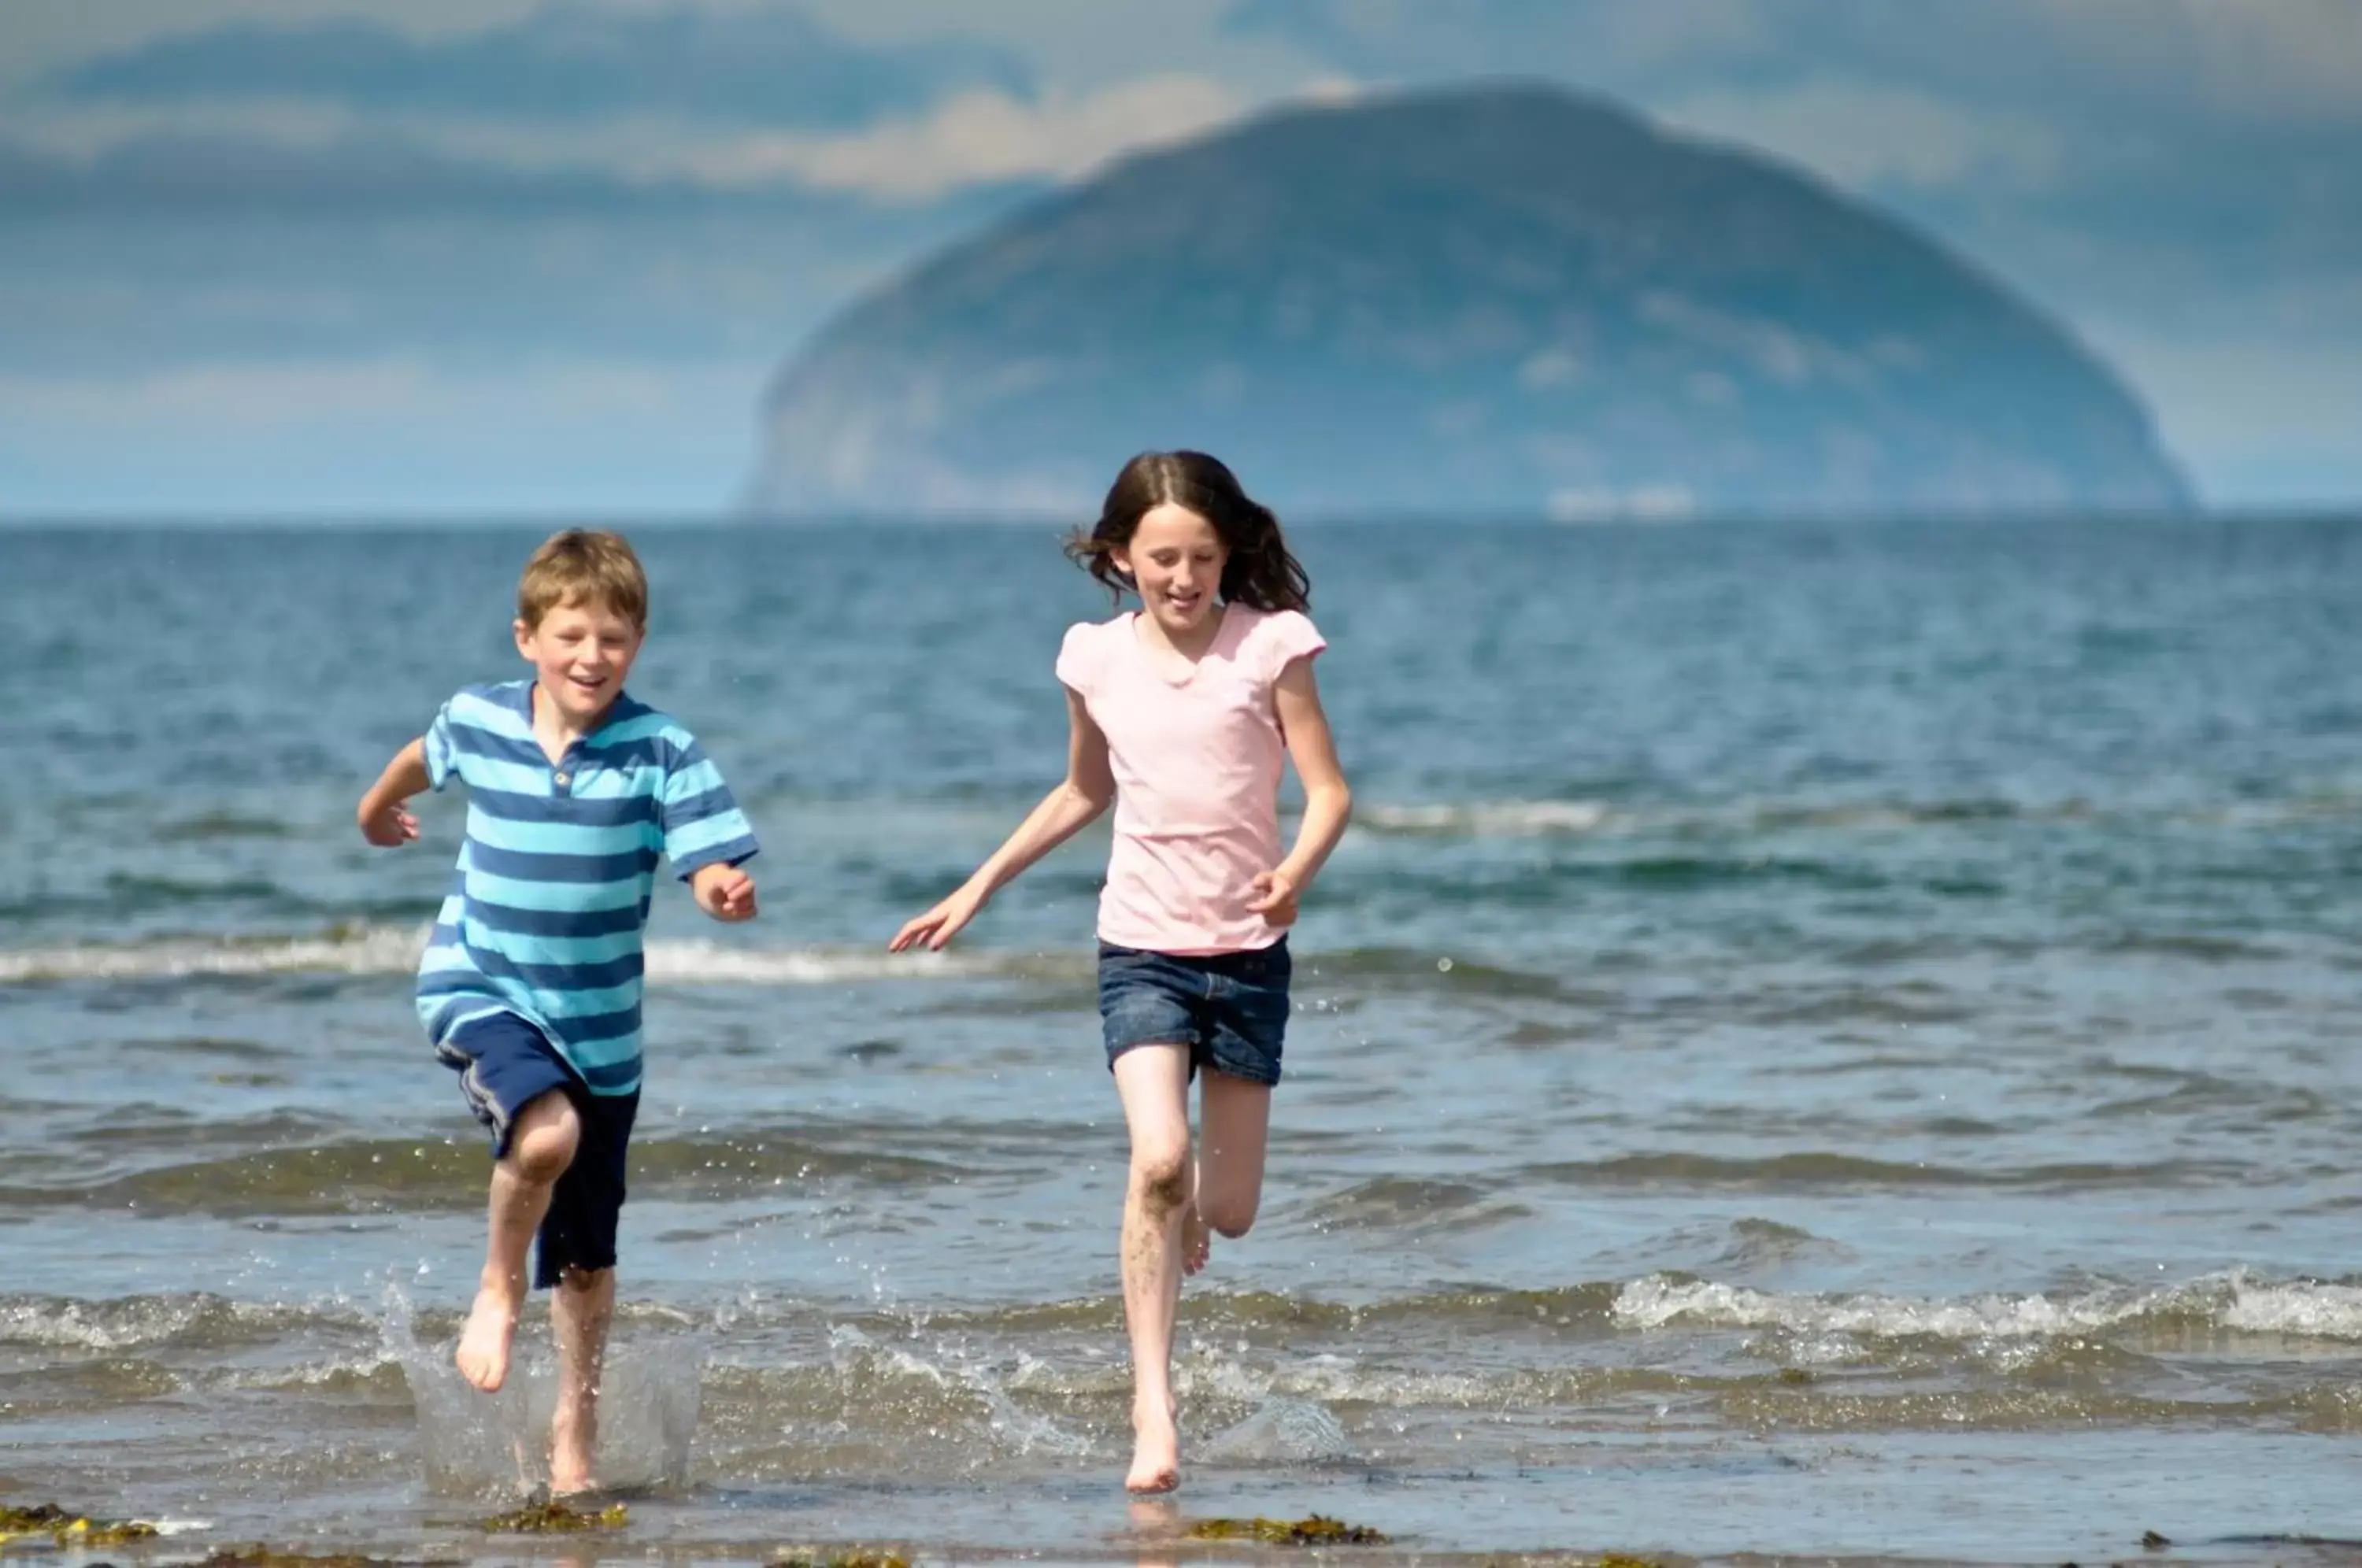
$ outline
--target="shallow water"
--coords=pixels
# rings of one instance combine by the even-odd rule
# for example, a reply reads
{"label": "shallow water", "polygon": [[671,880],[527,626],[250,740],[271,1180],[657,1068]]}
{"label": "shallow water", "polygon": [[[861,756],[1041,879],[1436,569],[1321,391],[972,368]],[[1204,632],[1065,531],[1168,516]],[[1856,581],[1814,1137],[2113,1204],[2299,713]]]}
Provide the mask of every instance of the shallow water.
{"label": "shallow water", "polygon": [[[1297,935],[1298,988],[1263,1220],[1184,1300],[1180,1382],[1193,1465],[1178,1515],[1326,1512],[1383,1528],[1424,1553],[1546,1548],[2112,1562],[2158,1529],[2183,1556],[2287,1562],[2303,1536],[2360,1536],[2362,1276],[2353,1259],[2362,1072],[2348,1022],[2362,949],[2362,677],[2350,656],[2362,524],[1886,528],[1310,530],[1325,692],[1362,808]],[[349,825],[357,791],[456,684],[507,674],[506,605],[530,533],[1,533],[0,687],[15,787],[0,795],[0,1027],[14,1069],[0,1153],[0,1494],[204,1523],[197,1534],[447,1551],[532,1468],[537,1377],[496,1401],[465,1395],[444,1367],[481,1242],[482,1145],[414,1030],[407,978],[458,843],[458,802],[429,799],[423,846],[373,852]],[[1038,867],[943,959],[889,959],[883,937],[968,870],[1056,776],[1063,708],[1047,669],[1061,627],[1105,602],[1032,532],[647,530],[657,625],[633,688],[700,731],[763,833],[761,922],[727,931],[660,897],[607,1463],[639,1521],[606,1551],[755,1557],[782,1540],[904,1539],[933,1551],[1131,1558],[1136,1522],[1119,1496],[1127,1392],[1112,1258],[1122,1130],[1097,1047],[1087,942],[1103,835]]]}

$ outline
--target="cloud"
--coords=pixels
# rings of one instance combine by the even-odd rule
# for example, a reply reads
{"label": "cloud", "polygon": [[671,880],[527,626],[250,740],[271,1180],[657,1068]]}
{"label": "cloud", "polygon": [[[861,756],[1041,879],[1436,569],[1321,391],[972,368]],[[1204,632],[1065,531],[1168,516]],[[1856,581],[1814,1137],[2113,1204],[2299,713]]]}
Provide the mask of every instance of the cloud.
{"label": "cloud", "polygon": [[[1233,119],[1255,105],[1213,77],[1178,72],[1120,81],[1086,92],[1013,93],[998,87],[960,88],[918,109],[847,128],[765,128],[633,111],[577,125],[276,99],[215,104],[76,105],[0,116],[0,202],[125,205],[204,203],[415,209],[430,205],[642,206],[683,201],[861,197],[903,204],[935,202],[981,187],[1032,187],[1083,176],[1116,156],[1190,138]],[[1304,95],[1335,102],[1354,87],[1333,78],[1304,83]]]}
{"label": "cloud", "polygon": [[1447,73],[1530,73],[1538,70],[1655,104],[1662,95],[1762,89],[1833,77],[2058,118],[2087,116],[2102,123],[2127,111],[2234,116],[2280,123],[2362,124],[2362,38],[2351,0],[1910,0],[1906,6],[1839,0],[1500,0],[1484,6],[1423,0],[1245,0],[1230,17],[1235,29],[1288,39],[1341,66],[1374,76],[1424,78]]}
{"label": "cloud", "polygon": [[[0,370],[117,370],[255,358],[357,359],[420,353],[456,362],[569,351],[660,362],[778,355],[854,290],[1024,198],[1024,190],[982,188],[924,205],[881,204],[855,195],[763,191],[741,197],[676,192],[609,198],[577,175],[530,185],[515,174],[458,169],[457,188],[409,172],[415,196],[399,201],[361,194],[360,173],[329,150],[271,173],[182,168],[179,149],[160,148],[144,184],[127,191],[127,172],[17,166],[0,149],[0,210],[9,214],[0,263]],[[236,201],[212,193],[226,184],[244,193]],[[27,187],[46,182],[50,194],[35,201]]]}
{"label": "cloud", "polygon": [[2362,427],[2362,375],[2357,375],[2357,345],[2351,337],[2324,340],[2285,331],[2260,332],[2243,326],[2211,331],[2095,317],[2083,324],[2085,335],[2149,392],[2166,440],[2202,477],[2202,488],[2213,502],[2254,506],[2310,506],[2350,502],[2362,490],[2362,471],[2352,457],[2353,433]]}
{"label": "cloud", "polygon": [[0,374],[0,514],[40,515],[208,512],[217,514],[381,515],[389,509],[481,514],[486,508],[576,508],[598,516],[645,509],[722,511],[750,442],[748,414],[768,367],[764,361],[665,365],[584,357],[544,358],[488,370],[410,355],[335,363],[224,360],[119,376]]}
{"label": "cloud", "polygon": [[921,108],[948,91],[981,85],[1016,93],[1031,84],[1020,63],[992,46],[956,39],[872,48],[853,44],[814,23],[798,7],[632,6],[575,3],[546,5],[522,18],[466,34],[413,37],[374,20],[335,19],[293,26],[225,25],[162,38],[67,66],[33,85],[34,97],[66,104],[153,105],[283,101],[324,103],[352,110],[454,114],[507,120],[587,121],[624,113],[700,121],[842,127]]}
{"label": "cloud", "polygon": [[1284,38],[1332,67],[1382,78],[1423,79],[1444,75],[1548,73],[1596,83],[1628,82],[1661,72],[1777,48],[1764,0],[1245,0],[1229,13],[1228,27],[1238,35]]}
{"label": "cloud", "polygon": [[1224,85],[1205,77],[1174,74],[1141,79],[1081,95],[1052,92],[1030,102],[993,89],[957,94],[918,118],[879,125],[848,135],[821,138],[767,136],[714,143],[641,166],[643,172],[688,176],[710,184],[738,188],[788,179],[816,189],[859,192],[901,201],[926,201],[964,186],[1034,178],[1073,179],[1124,153],[1185,139],[1235,117],[1244,106]]}
{"label": "cloud", "polygon": [[[0,88],[0,375],[123,377],[255,361],[413,364],[458,405],[471,373],[529,395],[510,365],[555,356],[647,366],[771,359],[848,294],[1043,187],[1333,80],[1406,85],[1477,75],[1533,76],[1619,97],[1680,129],[1771,150],[1900,214],[2021,288],[2123,362],[2216,498],[2362,480],[2339,387],[2362,353],[2362,37],[2351,0],[997,0],[989,8],[911,0],[110,0],[102,7],[18,7]],[[62,459],[73,425],[38,418],[47,442],[0,429],[0,483]],[[353,412],[311,427],[314,447],[366,449],[375,432],[357,383],[321,401]],[[201,425],[203,414],[137,379],[108,383],[156,414],[138,447],[176,450],[162,411]],[[446,429],[440,448],[491,491],[528,481]],[[684,495],[740,471],[736,445],[699,484],[675,467]],[[157,466],[196,482],[210,469],[195,448]],[[101,428],[105,419],[63,383],[44,381]],[[745,411],[713,409],[734,439]],[[564,442],[516,447],[542,462]]]}
{"label": "cloud", "polygon": [[1898,87],[1827,80],[1770,88],[1720,90],[1676,99],[1658,106],[1658,117],[1672,127],[1769,151],[1813,169],[1838,183],[1861,190],[1974,185],[1981,190],[2038,191],[2057,185],[2070,161],[2070,152],[2055,128],[2013,117],[1992,116],[1927,94]]}

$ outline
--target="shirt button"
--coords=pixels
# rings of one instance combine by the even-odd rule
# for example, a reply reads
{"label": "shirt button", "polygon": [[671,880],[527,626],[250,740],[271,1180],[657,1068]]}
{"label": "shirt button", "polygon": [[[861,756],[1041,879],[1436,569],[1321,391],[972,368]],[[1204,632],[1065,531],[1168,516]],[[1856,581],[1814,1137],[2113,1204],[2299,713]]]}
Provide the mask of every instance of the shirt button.
{"label": "shirt button", "polygon": [[560,787],[566,787],[570,781],[570,774],[562,771],[555,774],[555,783]]}

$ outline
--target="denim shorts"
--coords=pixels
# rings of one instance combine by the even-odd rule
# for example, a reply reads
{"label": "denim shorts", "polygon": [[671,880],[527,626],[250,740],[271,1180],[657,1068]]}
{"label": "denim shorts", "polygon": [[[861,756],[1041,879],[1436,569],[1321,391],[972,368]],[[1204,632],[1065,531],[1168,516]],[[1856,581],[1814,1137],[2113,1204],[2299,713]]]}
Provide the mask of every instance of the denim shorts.
{"label": "denim shorts", "polygon": [[1285,938],[1268,948],[1208,955],[1171,955],[1099,944],[1098,982],[1106,1050],[1111,1066],[1118,1056],[1138,1045],[1160,1043],[1187,1046],[1193,1076],[1200,1066],[1269,1087],[1280,1080],[1283,1041],[1290,1009],[1291,960]]}
{"label": "denim shorts", "polygon": [[493,1158],[505,1156],[515,1118],[535,1099],[552,1091],[566,1093],[578,1114],[581,1132],[573,1162],[557,1182],[536,1239],[534,1287],[555,1288],[568,1266],[593,1272],[615,1266],[620,1212],[625,1198],[625,1158],[640,1095],[594,1096],[538,1028],[513,1014],[499,1012],[467,1021],[436,1048],[439,1059],[460,1074],[461,1092],[472,1111],[490,1132]]}

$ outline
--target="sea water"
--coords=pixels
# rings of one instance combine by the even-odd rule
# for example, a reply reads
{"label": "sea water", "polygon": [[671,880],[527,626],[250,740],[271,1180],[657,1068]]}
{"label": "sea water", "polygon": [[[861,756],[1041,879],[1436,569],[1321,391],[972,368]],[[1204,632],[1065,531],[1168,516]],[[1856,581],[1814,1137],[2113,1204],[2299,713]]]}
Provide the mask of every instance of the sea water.
{"label": "sea water", "polygon": [[[1333,527],[1300,533],[1330,651],[1317,668],[1357,801],[1356,824],[1306,905],[1262,1220],[1184,1295],[1177,1364],[1189,1475],[1172,1515],[1330,1512],[1437,1553],[1547,1548],[2110,1562],[2156,1529],[2197,1555],[2287,1561],[2301,1536],[2360,1536],[2362,1055],[2353,1043],[2362,866],[2362,524],[2334,520],[1925,527]],[[506,627],[533,529],[73,530],[0,533],[0,696],[10,782],[0,793],[0,1495],[391,1554],[485,1550],[472,1520],[535,1485],[550,1384],[543,1309],[528,1317],[513,1390],[486,1399],[447,1370],[483,1246],[484,1146],[413,1019],[409,975],[458,845],[460,801],[423,799],[423,843],[373,850],[352,825],[358,794],[458,684],[523,674]],[[616,1549],[760,1559],[782,1540],[900,1540],[933,1551],[1131,1557],[1140,1528],[1120,1496],[1129,1395],[1114,1253],[1125,1139],[1098,1044],[1089,956],[1103,826],[1012,885],[946,955],[889,957],[892,930],[960,881],[1061,775],[1065,706],[1049,668],[1064,626],[1109,609],[1042,528],[642,529],[655,611],[633,690],[700,734],[762,834],[760,921],[725,930],[661,887],[649,952],[649,1080],[635,1152],[601,1466],[635,1511]]]}

